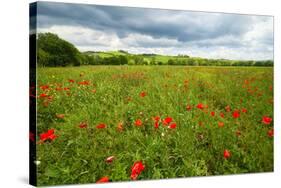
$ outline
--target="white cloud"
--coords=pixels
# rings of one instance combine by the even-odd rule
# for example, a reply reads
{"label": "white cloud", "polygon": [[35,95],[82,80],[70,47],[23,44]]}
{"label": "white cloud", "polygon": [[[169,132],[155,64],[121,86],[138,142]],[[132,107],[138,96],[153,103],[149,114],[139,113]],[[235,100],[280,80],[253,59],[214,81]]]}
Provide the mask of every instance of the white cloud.
{"label": "white cloud", "polygon": [[182,42],[175,39],[170,39],[162,37],[160,38],[154,38],[151,36],[138,33],[131,33],[121,39],[115,32],[97,30],[79,26],[55,25],[48,28],[39,28],[37,32],[50,32],[58,34],[62,38],[72,43],[81,51],[93,50],[94,51],[102,51],[117,50],[121,49],[129,51],[131,53],[153,53],[174,55],[181,54],[186,54],[192,56],[210,58],[239,59],[244,59],[242,60],[251,59],[257,60],[266,59],[273,59],[273,48],[270,41],[273,33],[272,20],[269,19],[265,21],[260,21],[253,25],[253,29],[241,36],[225,35],[212,39],[207,39],[188,42]]}

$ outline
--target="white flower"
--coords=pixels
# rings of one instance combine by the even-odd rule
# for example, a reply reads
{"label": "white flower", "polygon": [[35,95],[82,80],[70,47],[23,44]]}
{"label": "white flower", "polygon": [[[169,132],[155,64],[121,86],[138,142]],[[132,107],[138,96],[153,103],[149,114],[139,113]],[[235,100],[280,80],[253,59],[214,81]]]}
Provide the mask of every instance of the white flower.
{"label": "white flower", "polygon": [[33,162],[37,165],[40,165],[41,161],[35,161]]}

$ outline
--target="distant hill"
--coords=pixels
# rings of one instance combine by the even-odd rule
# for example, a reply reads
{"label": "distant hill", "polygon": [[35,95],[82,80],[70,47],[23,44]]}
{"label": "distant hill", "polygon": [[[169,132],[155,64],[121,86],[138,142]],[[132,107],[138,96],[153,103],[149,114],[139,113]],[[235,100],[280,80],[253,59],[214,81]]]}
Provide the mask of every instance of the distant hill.
{"label": "distant hill", "polygon": [[150,53],[136,54],[132,54],[126,51],[121,49],[117,51],[108,51],[104,52],[98,51],[92,51],[80,52],[74,45],[69,42],[62,39],[57,35],[52,33],[39,33],[37,41],[38,46],[37,57],[37,66],[73,66],[86,65],[166,65],[209,66],[273,66],[273,61],[269,60],[259,61],[255,61],[251,60],[247,61],[238,60],[216,59],[210,59],[198,57],[191,57],[185,54],[180,54],[176,56],[169,55],[165,55]]}
{"label": "distant hill", "polygon": [[108,51],[104,52],[92,51],[83,52],[83,54],[97,58],[101,58],[106,59],[121,56],[125,56],[128,60],[128,64],[131,65],[137,65],[141,64],[148,65],[185,65],[194,66],[192,65],[199,66],[273,66],[273,62],[271,60],[257,61],[250,60],[246,61],[238,60],[216,59],[211,59],[196,57],[191,57],[187,55],[183,54],[175,56],[170,55],[150,54],[130,54],[130,53],[120,50],[118,51]]}

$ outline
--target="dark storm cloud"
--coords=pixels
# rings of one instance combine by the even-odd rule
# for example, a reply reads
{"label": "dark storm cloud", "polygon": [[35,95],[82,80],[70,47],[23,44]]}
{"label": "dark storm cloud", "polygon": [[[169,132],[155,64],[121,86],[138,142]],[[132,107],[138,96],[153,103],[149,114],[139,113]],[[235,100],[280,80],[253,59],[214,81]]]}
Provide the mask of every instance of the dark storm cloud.
{"label": "dark storm cloud", "polygon": [[48,27],[52,25],[79,25],[85,27],[101,30],[108,32],[115,32],[121,38],[125,37],[130,33],[138,33],[152,36],[156,38],[164,37],[174,39],[185,42],[190,41],[216,38],[225,35],[231,35],[238,36],[251,29],[251,17],[247,17],[240,15],[226,14],[223,16],[219,16],[216,14],[210,15],[210,13],[166,10],[137,8],[117,7],[74,4],[58,3],[39,2],[38,10],[40,18],[39,27]]}
{"label": "dark storm cloud", "polygon": [[236,58],[244,59],[253,58],[261,59],[266,58],[273,59],[273,18],[266,16],[245,15],[186,11],[139,8],[120,7],[114,6],[104,6],[81,4],[60,3],[48,2],[38,2],[37,28],[42,31],[47,32],[54,32],[58,34],[63,38],[70,41],[80,49],[95,49],[99,50],[118,49],[124,49],[131,50],[135,53],[150,52],[168,53],[170,54],[189,53],[201,56]]}

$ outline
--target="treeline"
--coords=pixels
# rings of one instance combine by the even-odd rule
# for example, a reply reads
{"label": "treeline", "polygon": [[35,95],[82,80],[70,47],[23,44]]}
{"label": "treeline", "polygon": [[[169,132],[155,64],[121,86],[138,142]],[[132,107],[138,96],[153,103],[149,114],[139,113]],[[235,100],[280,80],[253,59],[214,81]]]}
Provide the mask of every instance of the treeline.
{"label": "treeline", "polygon": [[102,56],[102,52],[98,52],[90,51],[82,53],[72,44],[60,38],[56,35],[51,33],[40,33],[37,37],[37,65],[45,67],[68,66],[93,65],[175,65],[198,66],[273,66],[273,61],[269,60],[263,61],[240,61],[236,60],[214,59],[210,59],[190,57],[188,55],[168,56],[160,56],[156,54],[139,54],[137,55],[128,53],[128,52],[123,50],[119,50],[118,53],[106,57]]}
{"label": "treeline", "polygon": [[49,66],[53,67],[60,66],[80,66],[83,58],[83,55],[76,49],[74,45],[60,38],[56,35],[51,33],[40,33],[38,34],[37,43],[37,64],[40,66]]}
{"label": "treeline", "polygon": [[273,66],[273,61],[269,60],[261,61],[247,61],[231,60],[213,59],[206,59],[196,58],[198,59],[192,58],[186,58],[184,59],[169,59],[168,61],[168,65],[179,65],[198,66]]}
{"label": "treeline", "polygon": [[91,55],[83,54],[83,55],[82,59],[81,64],[86,65],[124,65],[128,64],[128,58],[126,56],[122,55],[109,57],[105,57],[103,58],[97,55]]}

